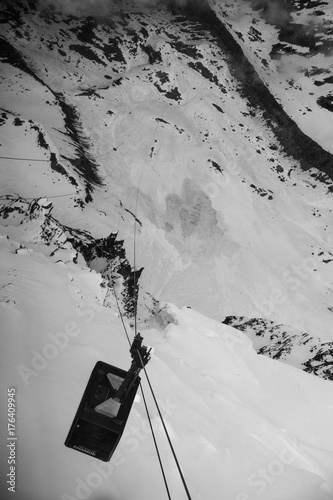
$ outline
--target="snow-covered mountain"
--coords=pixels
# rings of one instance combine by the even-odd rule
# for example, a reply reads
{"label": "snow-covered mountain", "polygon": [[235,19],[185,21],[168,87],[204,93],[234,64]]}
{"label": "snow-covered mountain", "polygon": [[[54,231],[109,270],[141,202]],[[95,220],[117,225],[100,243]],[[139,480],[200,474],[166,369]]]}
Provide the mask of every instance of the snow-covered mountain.
{"label": "snow-covered mountain", "polygon": [[[154,351],[148,369],[194,499],[328,500],[333,498],[332,383],[333,346],[333,279],[332,218],[333,166],[331,73],[333,64],[332,2],[213,0],[207,2],[47,1],[1,1],[1,125],[0,129],[1,209],[1,317],[3,348],[1,352],[2,401],[6,401],[8,386],[17,389],[17,495],[19,499],[161,499],[165,494],[142,402],[136,401],[117,453],[107,465],[66,448],[63,444],[91,370],[98,358],[126,369],[130,359],[114,291],[130,331],[137,307],[140,332]],[[152,400],[148,402],[174,499],[185,497]],[[2,478],[8,473],[8,447],[2,445]],[[9,442],[4,414],[4,441]]]}

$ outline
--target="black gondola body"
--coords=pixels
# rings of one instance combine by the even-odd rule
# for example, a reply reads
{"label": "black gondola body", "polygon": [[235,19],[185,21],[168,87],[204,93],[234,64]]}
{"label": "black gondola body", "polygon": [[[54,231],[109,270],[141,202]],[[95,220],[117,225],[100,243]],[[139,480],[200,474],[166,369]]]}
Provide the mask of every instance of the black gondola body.
{"label": "black gondola body", "polygon": [[139,372],[150,358],[149,352],[145,346],[141,346],[142,338],[139,333],[135,338],[130,351],[133,358],[131,368],[127,371],[101,361],[97,362],[92,372],[65,442],[66,446],[104,461],[109,461],[117,446],[123,432],[135,398],[140,381]]}

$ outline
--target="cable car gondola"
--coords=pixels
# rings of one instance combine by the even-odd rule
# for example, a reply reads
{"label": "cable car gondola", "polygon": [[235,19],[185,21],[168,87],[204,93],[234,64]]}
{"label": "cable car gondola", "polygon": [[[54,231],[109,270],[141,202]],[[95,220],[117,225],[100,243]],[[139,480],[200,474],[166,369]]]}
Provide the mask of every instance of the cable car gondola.
{"label": "cable car gondola", "polygon": [[130,350],[132,361],[130,369],[127,371],[101,361],[97,362],[91,374],[65,443],[69,447],[103,461],[109,461],[116,448],[124,430],[140,381],[139,372],[146,365],[150,358],[150,350],[141,344],[143,339],[139,332],[134,338]]}

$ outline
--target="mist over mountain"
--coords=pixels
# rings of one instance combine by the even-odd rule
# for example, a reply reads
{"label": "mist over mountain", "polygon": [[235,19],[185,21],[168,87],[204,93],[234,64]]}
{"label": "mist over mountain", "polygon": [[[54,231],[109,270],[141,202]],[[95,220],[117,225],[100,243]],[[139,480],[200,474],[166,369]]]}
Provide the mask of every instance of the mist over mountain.
{"label": "mist over mountain", "polygon": [[[330,500],[333,496],[332,390],[333,368],[333,141],[333,1],[207,0],[19,0],[0,2],[1,44],[0,176],[1,324],[4,346],[1,352],[1,377],[5,387],[16,387],[18,400],[17,499],[136,499],[155,500],[165,496],[141,395],[135,402],[118,454],[108,465],[69,449],[63,444],[93,365],[100,359],[127,370],[129,357],[122,319],[132,338],[137,326],[154,353],[148,367],[194,498],[238,500]],[[150,410],[174,499],[185,498],[157,413],[149,395]],[[1,455],[1,471],[8,472],[8,456]]]}

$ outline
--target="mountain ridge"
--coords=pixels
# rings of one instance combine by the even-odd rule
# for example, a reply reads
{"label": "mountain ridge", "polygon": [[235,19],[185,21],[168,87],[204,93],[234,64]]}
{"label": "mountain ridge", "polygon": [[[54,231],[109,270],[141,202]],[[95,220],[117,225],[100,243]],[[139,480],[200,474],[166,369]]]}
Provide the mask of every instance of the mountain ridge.
{"label": "mountain ridge", "polygon": [[[120,214],[126,210],[128,215],[136,213],[132,202],[126,207],[126,195],[116,202],[117,195],[126,185],[123,170],[135,174],[133,169],[148,171],[147,160],[153,167],[148,184],[158,181],[161,174],[157,169],[159,164],[174,169],[161,134],[177,148],[186,145],[184,163],[188,163],[186,175],[193,176],[189,166],[197,163],[192,159],[201,149],[202,163],[208,166],[211,172],[200,170],[199,161],[195,168],[205,187],[202,194],[196,180],[189,184],[180,177],[181,189],[171,184],[177,195],[166,192],[158,197],[158,204],[164,196],[165,208],[159,207],[153,216],[152,209],[155,203],[153,192],[144,193],[135,180],[128,193],[139,188],[139,210],[145,210],[152,231],[166,227],[166,238],[172,238],[166,247],[172,253],[178,226],[183,239],[176,253],[190,247],[186,239],[195,237],[197,223],[203,216],[203,207],[198,211],[189,199],[189,192],[197,193],[202,207],[210,205],[217,215],[210,219],[217,229],[209,230],[213,246],[222,245],[229,259],[239,245],[231,238],[217,239],[223,225],[221,207],[216,212],[217,195],[230,188],[255,194],[280,209],[271,180],[297,187],[300,168],[293,159],[285,160],[286,151],[276,143],[276,127],[267,127],[266,109],[254,107],[245,95],[235,104],[240,91],[239,80],[233,77],[237,64],[230,64],[230,51],[218,47],[216,34],[209,32],[209,26],[188,15],[189,5],[173,16],[162,4],[156,9],[129,9],[119,16],[119,25],[115,28],[115,17],[101,25],[93,17],[75,18],[45,11],[30,11],[23,36],[22,26],[23,18],[7,20],[17,36],[10,43],[20,46],[23,53],[33,55],[33,73],[53,94],[62,124],[56,140],[61,147],[53,164],[76,182],[78,194],[84,181],[86,195],[77,203],[83,207],[105,193],[112,178],[119,185],[112,195]],[[326,195],[328,208],[331,186],[330,179],[311,164],[306,183],[310,189],[327,186]],[[293,120],[286,117],[287,128],[277,133],[290,135],[289,144],[297,157],[299,151],[307,158],[311,153],[304,140],[296,139],[289,125]],[[246,164],[248,151],[240,162],[243,144],[249,142],[251,162],[263,165],[256,171]],[[94,60],[71,47],[80,44],[93,50],[98,58]],[[104,237],[118,229],[119,221],[113,227],[101,225],[97,237]],[[117,58],[112,57],[109,74],[105,70],[108,53],[103,53],[103,45],[111,48]],[[150,285],[148,275],[142,285],[148,293],[159,298],[161,292]],[[274,209],[259,203],[255,210],[273,211],[264,224],[271,225]],[[244,60],[242,49],[234,40],[230,47]],[[221,319],[229,314],[249,311],[234,311],[230,309],[221,311]],[[80,63],[82,71],[68,72],[69,64],[78,69]],[[187,269],[181,256],[176,267]],[[120,238],[126,242],[127,236],[122,225]],[[42,49],[48,54],[50,63],[44,62]],[[54,134],[52,126],[48,125],[47,133],[50,138]],[[256,74],[250,63],[246,63],[251,75]],[[226,28],[224,34],[229,41],[233,39]],[[192,80],[193,90],[187,83],[188,74]],[[264,170],[267,166],[274,175],[274,179]],[[36,47],[33,52],[26,43],[34,43]],[[65,143],[68,134],[74,147]],[[287,324],[290,318],[275,318]],[[75,227],[75,220],[69,220],[67,225]],[[175,39],[174,29],[183,34]],[[157,20],[164,20],[163,32]],[[129,242],[126,250],[131,256],[132,250]],[[278,102],[267,91],[272,103]],[[100,213],[107,213],[101,202]],[[139,234],[147,229],[138,227]],[[95,122],[92,128],[89,123],[92,118]],[[252,98],[256,100],[256,94],[251,91]],[[332,158],[328,152],[323,158]],[[142,214],[136,217],[142,222]],[[144,261],[140,267],[148,267]],[[134,139],[133,146],[127,142]],[[243,240],[241,234],[235,239]]]}

